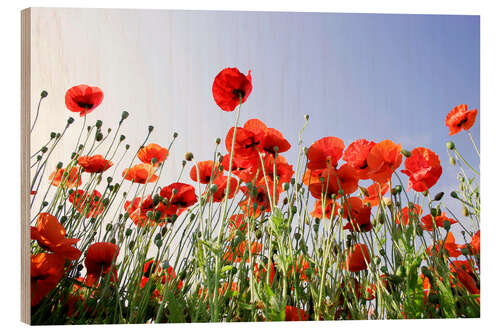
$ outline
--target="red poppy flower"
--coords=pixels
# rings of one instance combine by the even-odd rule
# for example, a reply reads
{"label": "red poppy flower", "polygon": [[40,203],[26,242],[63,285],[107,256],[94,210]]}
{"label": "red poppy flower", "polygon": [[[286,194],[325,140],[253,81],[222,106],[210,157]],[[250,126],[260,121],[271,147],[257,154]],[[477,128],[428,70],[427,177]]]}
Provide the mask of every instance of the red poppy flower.
{"label": "red poppy flower", "polygon": [[87,254],[84,263],[87,270],[87,275],[91,281],[96,281],[100,276],[104,276],[110,272],[114,273],[113,274],[110,279],[110,281],[117,281],[117,273],[114,264],[119,253],[119,247],[113,243],[107,242],[100,242],[92,244],[88,247]]}
{"label": "red poppy flower", "polygon": [[[216,186],[216,190],[213,194],[209,192],[208,198],[212,198],[213,202],[220,202],[224,199],[226,191],[227,185],[227,181],[228,177],[223,175],[219,175],[218,177],[214,179],[212,186]],[[228,199],[232,199],[236,193],[238,187],[238,183],[237,178],[231,177],[230,182]]]}
{"label": "red poppy flower", "polygon": [[[262,137],[262,132],[256,134],[255,132],[245,129],[241,127],[237,127],[236,133],[233,154],[233,160],[235,156],[237,159],[248,160],[259,160],[259,147],[261,143]],[[230,153],[232,149],[232,144],[234,133],[234,127],[232,127],[226,136],[225,143],[227,151]]]}
{"label": "red poppy flower", "polygon": [[138,164],[128,169],[126,169],[122,172],[122,176],[127,180],[133,181],[133,182],[142,184],[149,183],[158,181],[159,176],[155,175],[156,167],[149,164],[144,163],[142,164]]}
{"label": "red poppy flower", "polygon": [[[248,249],[248,244],[245,240],[241,242],[234,249],[230,247],[229,246],[224,256],[224,260],[232,262],[241,262],[241,261]],[[257,242],[252,242],[250,246],[251,253],[253,254],[261,252],[263,245]],[[247,258],[247,262],[249,262],[249,258]]]}
{"label": "red poppy flower", "polygon": [[[445,221],[449,221],[451,226],[451,224],[453,224],[457,223],[457,221],[447,217],[445,213],[443,212],[438,216],[434,217],[434,220],[436,224],[436,226],[444,228],[444,223]],[[422,225],[423,229],[430,231],[434,230],[434,226],[432,216],[433,215],[429,214],[423,217],[422,218]]]}
{"label": "red poppy flower", "polygon": [[[139,197],[134,198],[132,201],[126,201],[124,205],[124,209],[128,212],[130,218],[137,226],[142,227],[149,224],[151,226],[156,224],[159,226],[163,226],[165,223],[165,218],[167,217],[164,212],[160,209],[159,205],[155,207],[153,202],[152,197],[149,195],[143,198]],[[157,212],[160,212],[160,216],[157,220],[155,217]],[[152,218],[148,217],[148,211],[153,213]]]}
{"label": "red poppy flower", "polygon": [[323,169],[320,175],[320,182],[309,184],[309,190],[314,198],[320,199],[322,194],[326,194],[327,198],[334,194],[337,195],[342,188],[344,194],[353,194],[357,189],[359,180],[357,171],[347,164],[343,164],[338,170],[334,169]]}
{"label": "red poppy flower", "polygon": [[[440,240],[439,239],[433,247],[432,245],[428,247],[427,252],[429,255],[440,254],[443,254],[449,257],[454,257],[454,258],[458,257],[462,254],[460,250],[460,246],[455,243],[455,239],[452,233],[450,232],[449,232],[444,242]],[[443,253],[441,253],[441,249],[443,246],[446,251],[447,252]]]}
{"label": "red poppy flower", "polygon": [[285,309],[285,320],[288,321],[306,321],[309,319],[309,315],[303,310],[293,306],[286,306]]}
{"label": "red poppy flower", "polygon": [[52,180],[51,185],[58,187],[62,183],[61,185],[69,188],[76,187],[81,185],[81,178],[77,166],[70,169],[72,170],[62,169],[57,169],[56,171],[52,172],[50,176],[49,175],[49,180]]}
{"label": "red poppy flower", "polygon": [[270,189],[273,187],[274,177],[276,177],[278,181],[277,186],[281,191],[283,183],[289,183],[294,173],[293,166],[287,163],[286,158],[280,155],[275,157],[269,153],[264,160],[264,173],[260,167],[259,179],[265,175],[268,179]]}
{"label": "red poppy flower", "polygon": [[413,188],[415,191],[420,192],[427,190],[436,184],[442,173],[442,169],[438,155],[437,155],[427,148],[420,147],[412,150],[410,157],[405,159],[405,166],[406,170],[402,170],[401,172],[409,176],[409,188]]}
{"label": "red poppy flower", "polygon": [[358,272],[367,269],[368,265],[371,261],[369,252],[367,246],[364,244],[355,244],[345,252],[346,268],[351,272]]}
{"label": "red poppy flower", "polygon": [[[176,278],[176,274],[174,270],[171,266],[168,266],[167,272],[165,273],[160,266],[160,263],[153,260],[150,260],[145,263],[143,270],[143,275],[141,279],[140,288],[144,288],[149,280],[149,279],[153,277],[157,278],[160,283],[164,285],[167,280],[167,274],[168,276],[168,282]],[[162,298],[158,290],[155,288],[153,292],[153,296],[162,299]],[[183,281],[179,281],[177,286],[177,290],[181,289],[183,285]]]}
{"label": "red poppy flower", "polygon": [[71,88],[66,92],[65,98],[65,102],[68,109],[73,112],[79,112],[80,116],[84,116],[92,111],[98,106],[100,105],[103,99],[103,93],[101,89],[97,87],[91,87],[87,85],[82,84]]}
{"label": "red poppy flower", "polygon": [[445,125],[449,127],[449,136],[453,135],[459,132],[463,129],[468,130],[474,125],[477,114],[477,109],[469,110],[467,104],[462,104],[453,108],[448,114],[445,120]]}
{"label": "red poppy flower", "polygon": [[371,218],[371,207],[364,205],[362,200],[358,197],[349,197],[344,205],[344,210],[343,217],[349,221],[343,228],[345,230],[360,231],[364,232],[369,231],[373,228],[370,218]]}
{"label": "red poppy flower", "polygon": [[[278,198],[274,198],[274,191],[270,188],[270,193],[268,193],[266,185],[264,179],[262,179],[252,187],[251,191],[246,187],[242,187],[242,191],[245,193],[246,197],[239,205],[243,212],[251,216],[258,217],[262,212],[271,212],[271,203],[269,200],[270,197],[275,203]],[[280,192],[278,188],[276,191],[276,196],[279,197]],[[254,205],[258,205],[255,209]]]}
{"label": "red poppy flower", "polygon": [[215,77],[212,88],[213,97],[217,105],[224,111],[233,111],[240,103],[244,103],[246,101],[252,90],[251,76],[249,69],[247,76],[243,74],[236,68],[225,68]]}
{"label": "red poppy flower", "polygon": [[233,233],[237,230],[241,231],[244,235],[246,233],[248,229],[248,225],[245,220],[245,215],[243,214],[235,214],[237,215],[232,215],[229,220],[229,224],[228,225],[231,233]]}
{"label": "red poppy flower", "polygon": [[401,148],[400,144],[397,145],[390,140],[384,140],[374,145],[371,149],[366,158],[369,170],[370,179],[379,183],[385,183],[389,181],[394,171],[400,166],[402,161]]}
{"label": "red poppy flower", "polygon": [[195,189],[192,185],[176,182],[178,183],[173,183],[165,187],[160,191],[160,195],[168,201],[168,205],[160,204],[161,208],[167,216],[171,216],[174,214],[179,215],[183,212],[188,208],[193,205],[197,202],[197,197],[195,193]]}
{"label": "red poppy flower", "polygon": [[41,247],[70,260],[75,260],[79,258],[82,252],[72,246],[80,240],[78,239],[72,239],[66,238],[66,232],[63,226],[59,222],[56,217],[47,213],[40,213],[37,219],[36,227],[31,227],[31,239],[36,240]]}
{"label": "red poppy flower", "polygon": [[288,273],[288,278],[290,279],[292,278],[292,274],[298,274],[298,278],[303,281],[308,281],[309,279],[307,275],[307,271],[309,270],[314,271],[310,268],[310,264],[309,262],[306,258],[301,255],[300,255],[296,262],[293,265]]}
{"label": "red poppy flower", "polygon": [[40,253],[36,255],[31,255],[31,265],[30,269],[31,281],[31,306],[35,306],[48,294],[55,288],[62,277],[64,272],[65,259],[57,254]]}
{"label": "red poppy flower", "polygon": [[473,236],[470,245],[472,249],[472,253],[475,255],[479,255],[480,253],[480,230],[478,230]]}
{"label": "red poppy flower", "polygon": [[[261,138],[259,146],[260,150],[268,153],[274,155],[277,153],[281,153],[285,152],[289,150],[291,146],[289,142],[284,138],[281,132],[273,128],[267,127],[263,122],[258,119],[250,119],[244,124],[243,128],[251,131],[255,133],[255,135]],[[277,151],[274,149],[277,148]]]}
{"label": "red poppy flower", "polygon": [[95,218],[102,214],[104,207],[102,203],[101,197],[101,193],[95,189],[91,195],[83,190],[77,190],[70,194],[69,198],[68,198],[78,212],[82,213],[82,212],[86,211],[86,217],[88,218],[90,217]]}
{"label": "red poppy flower", "polygon": [[194,182],[198,182],[198,172],[200,177],[199,183],[203,184],[209,184],[211,179],[214,179],[223,172],[219,169],[219,165],[215,163],[211,160],[203,161],[197,163],[197,165],[192,167],[190,171],[190,177]]}
{"label": "red poppy flower", "polygon": [[85,172],[94,173],[100,173],[105,171],[110,168],[113,164],[111,161],[107,160],[101,155],[96,155],[92,156],[81,156],[78,160],[78,164],[82,167]]}
{"label": "red poppy flower", "polygon": [[380,200],[387,192],[389,188],[389,184],[387,183],[382,184],[382,185],[376,182],[375,182],[367,188],[367,193],[368,195],[364,197],[363,202],[363,203],[368,204],[372,207],[374,207],[380,204]]}
{"label": "red poppy flower", "polygon": [[[254,275],[255,275],[258,282],[259,282],[262,277],[264,281],[267,276],[267,270],[269,266],[268,264],[261,264],[255,263],[254,266]],[[271,264],[270,267],[270,272],[268,282],[270,284],[274,281],[275,273],[275,269],[273,264]]]}
{"label": "red poppy flower", "polygon": [[169,157],[169,153],[168,149],[154,143],[152,143],[140,149],[137,154],[138,158],[144,163],[152,164],[152,160],[154,159],[156,160],[155,165],[165,161]]}
{"label": "red poppy flower", "polygon": [[[330,219],[332,218],[332,212],[334,218],[337,216],[338,210],[340,207],[338,203],[337,203],[332,199],[327,199],[325,203],[325,218]],[[323,217],[323,208],[322,201],[323,200],[319,199],[315,202],[314,209],[311,213],[311,217],[318,218],[322,219]]]}
{"label": "red poppy flower", "polygon": [[309,186],[311,185],[309,184],[320,183],[321,183],[321,174],[323,173],[323,169],[319,169],[312,171],[310,169],[306,169],[302,179],[304,185]]}
{"label": "red poppy flower", "polygon": [[407,225],[411,222],[416,221],[418,221],[419,217],[422,213],[423,212],[422,208],[418,205],[414,204],[412,210],[408,207],[404,207],[401,211],[402,212],[396,214],[396,224],[398,224],[402,223],[403,225]]}
{"label": "red poppy flower", "polygon": [[[258,159],[249,160],[241,159],[233,155],[232,168],[231,173],[238,177],[242,182],[252,182],[257,172],[259,163]],[[230,154],[226,154],[223,158],[222,163],[224,170],[229,171]]]}
{"label": "red poppy flower", "polygon": [[456,260],[449,263],[451,274],[460,282],[455,284],[462,286],[471,294],[480,295],[480,290],[477,284],[477,280],[474,273],[474,270],[468,261],[462,261]]}
{"label": "red poppy flower", "polygon": [[313,143],[309,148],[307,153],[308,161],[307,168],[313,171],[319,169],[326,169],[329,165],[331,169],[336,168],[337,164],[339,160],[342,156],[343,152],[345,146],[343,141],[336,137],[325,137]]}
{"label": "red poppy flower", "polygon": [[370,151],[375,145],[374,141],[369,141],[364,139],[360,139],[355,141],[348,146],[344,153],[343,160],[352,167],[358,171],[359,177],[361,179],[369,179],[369,173],[370,169],[368,167],[367,157]]}

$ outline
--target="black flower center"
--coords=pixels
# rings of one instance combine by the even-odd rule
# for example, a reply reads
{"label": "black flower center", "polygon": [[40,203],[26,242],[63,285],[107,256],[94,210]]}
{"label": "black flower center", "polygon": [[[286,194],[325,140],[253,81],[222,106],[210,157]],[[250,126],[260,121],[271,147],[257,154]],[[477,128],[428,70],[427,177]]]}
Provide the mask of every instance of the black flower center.
{"label": "black flower center", "polygon": [[77,105],[82,108],[89,110],[93,108],[94,104],[90,103],[82,102],[77,102]]}
{"label": "black flower center", "polygon": [[241,89],[234,89],[233,91],[233,95],[238,98],[242,98],[243,99],[245,95],[245,91],[244,91]]}

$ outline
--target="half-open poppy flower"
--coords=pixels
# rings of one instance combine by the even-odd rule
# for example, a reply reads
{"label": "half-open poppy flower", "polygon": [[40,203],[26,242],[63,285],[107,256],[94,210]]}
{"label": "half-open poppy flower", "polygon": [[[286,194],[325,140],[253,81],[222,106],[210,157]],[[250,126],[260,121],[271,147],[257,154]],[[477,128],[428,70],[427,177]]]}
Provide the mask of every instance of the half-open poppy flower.
{"label": "half-open poppy flower", "polygon": [[224,111],[233,111],[240,103],[244,103],[246,101],[252,90],[252,79],[249,70],[246,76],[240,72],[237,68],[225,68],[215,77],[212,88],[213,97],[217,105]]}
{"label": "half-open poppy flower", "polygon": [[179,215],[183,212],[188,208],[193,205],[197,202],[197,197],[195,193],[195,188],[191,185],[183,183],[176,182],[169,185],[165,187],[160,191],[160,195],[168,201],[168,204],[160,204],[160,209],[164,211],[167,216],[171,216],[174,214]]}
{"label": "half-open poppy flower", "polygon": [[449,127],[449,136],[453,135],[459,132],[463,129],[468,130],[474,125],[477,114],[477,109],[469,110],[467,104],[462,104],[453,108],[448,114],[445,120],[445,125]]}
{"label": "half-open poppy flower", "polygon": [[380,184],[376,182],[375,182],[367,188],[367,195],[363,198],[363,202],[366,204],[370,204],[370,206],[374,207],[380,204],[380,201],[387,192],[389,188],[389,184],[388,183]]}
{"label": "half-open poppy flower", "polygon": [[52,172],[50,176],[49,175],[49,180],[52,180],[51,185],[58,187],[62,182],[62,186],[70,188],[80,186],[82,182],[79,172],[77,167],[72,167],[71,170],[65,169],[57,169],[56,171]]}
{"label": "half-open poppy flower", "polygon": [[409,176],[409,188],[411,188],[418,192],[422,192],[429,189],[436,184],[442,173],[442,169],[438,155],[426,148],[420,147],[412,150],[410,157],[406,158],[405,165],[406,170],[402,170],[401,172]]}
{"label": "half-open poppy flower", "polygon": [[[457,245],[455,241],[454,235],[449,231],[445,239],[443,245],[443,241],[438,240],[434,246],[429,246],[427,250],[428,255],[433,255],[437,254],[439,255],[443,254],[448,257],[452,257],[454,258],[458,257],[462,254],[460,250],[461,246]],[[441,251],[442,248],[447,251]]]}
{"label": "half-open poppy flower", "polygon": [[309,148],[307,152],[307,156],[308,160],[307,168],[313,171],[319,169],[325,169],[329,167],[332,169],[336,168],[337,164],[339,160],[342,156],[345,145],[343,141],[336,137],[325,137],[313,143]]}
{"label": "half-open poppy flower", "polygon": [[65,259],[57,254],[41,253],[36,255],[31,255],[31,265],[30,269],[31,281],[31,306],[35,306],[48,294],[55,288],[62,277],[64,272]]}
{"label": "half-open poppy flower", "polygon": [[478,230],[473,236],[470,245],[472,249],[472,253],[475,255],[479,255],[480,253],[480,230]]}
{"label": "half-open poppy flower", "polygon": [[168,158],[169,154],[168,149],[154,143],[152,143],[140,149],[137,154],[138,158],[144,163],[152,164],[152,160],[154,159],[156,160],[155,165],[164,162]]}
{"label": "half-open poppy flower", "polygon": [[71,193],[68,199],[73,205],[77,211],[81,213],[86,211],[86,217],[88,218],[90,217],[95,218],[102,214],[104,209],[104,205],[102,204],[101,195],[99,191],[95,190],[90,194],[82,190],[78,190]]}
{"label": "half-open poppy flower", "polygon": [[454,283],[455,287],[458,285],[462,286],[464,288],[471,294],[480,295],[480,290],[477,284],[477,280],[475,276],[474,270],[468,261],[463,261],[457,260],[455,261],[451,261],[449,265],[450,266],[450,270],[453,276],[455,276],[459,283]]}
{"label": "half-open poppy flower", "polygon": [[37,241],[41,247],[61,256],[62,258],[66,258],[70,260],[75,260],[79,258],[81,254],[81,251],[72,246],[77,243],[80,239],[74,239],[66,238],[66,232],[63,226],[59,222],[56,217],[48,213],[40,213],[37,219],[36,227],[31,227],[31,238]]}
{"label": "half-open poppy flower", "polygon": [[366,158],[369,170],[369,175],[372,180],[381,183],[385,183],[389,181],[394,171],[400,166],[402,161],[401,148],[400,144],[396,145],[392,140],[384,140],[374,145],[371,149]]}
{"label": "half-open poppy flower", "polygon": [[65,102],[68,109],[73,112],[79,112],[80,116],[84,116],[92,111],[98,106],[100,105],[103,99],[103,93],[101,89],[97,87],[91,87],[87,85],[82,84],[71,88],[66,92],[65,98]]}
{"label": "half-open poppy flower", "polygon": [[369,153],[373,146],[375,146],[375,142],[364,139],[360,139],[355,141],[348,146],[344,153],[343,159],[348,164],[358,171],[359,177],[361,179],[368,179],[370,170],[368,167],[367,157]]}
{"label": "half-open poppy flower", "polygon": [[81,156],[78,160],[78,164],[82,167],[85,172],[94,173],[100,173],[105,171],[110,168],[113,164],[111,161],[107,160],[101,155],[96,155],[92,156]]}
{"label": "half-open poppy flower", "polygon": [[364,244],[355,244],[345,252],[346,268],[351,272],[358,272],[367,269],[368,265],[371,261],[369,252],[367,246]]}
{"label": "half-open poppy flower", "polygon": [[[255,132],[245,129],[241,127],[237,127],[236,132],[233,154],[233,160],[235,156],[237,159],[250,160],[259,160],[259,151],[261,143],[262,137],[262,132],[256,134]],[[229,153],[231,152],[234,133],[235,128],[233,126],[228,132],[226,136],[225,143],[226,148]]]}
{"label": "half-open poppy flower", "polygon": [[345,230],[359,231],[363,232],[370,231],[373,227],[371,220],[371,207],[364,204],[361,198],[357,197],[351,197],[346,200],[344,206],[344,210],[343,217],[349,221],[343,228]]}
{"label": "half-open poppy flower", "polygon": [[286,306],[285,309],[285,320],[288,321],[306,321],[309,319],[309,315],[303,310],[293,306]]}
{"label": "half-open poppy flower", "polygon": [[317,199],[320,199],[322,194],[326,194],[328,199],[332,195],[337,195],[341,189],[346,194],[353,194],[357,189],[359,180],[357,171],[348,164],[343,164],[338,170],[334,169],[323,169],[319,178],[320,182],[309,184],[309,190],[312,196]]}
{"label": "half-open poppy flower", "polygon": [[112,272],[112,277],[111,275],[110,281],[117,282],[117,273],[114,264],[119,253],[119,247],[113,243],[107,242],[99,242],[97,243],[91,244],[88,248],[86,257],[84,263],[87,270],[87,275],[92,281],[96,281],[100,276],[104,276],[110,272]]}
{"label": "half-open poppy flower", "polygon": [[198,172],[200,177],[199,182],[202,184],[209,184],[210,180],[214,179],[223,172],[219,169],[219,165],[215,163],[211,160],[197,162],[196,166],[193,166],[190,171],[190,177],[194,182],[198,182]]}
{"label": "half-open poppy flower", "polygon": [[157,181],[159,177],[155,174],[157,168],[147,163],[141,163],[143,164],[138,164],[128,169],[126,169],[122,172],[122,176],[127,180],[133,181],[133,182],[142,184],[149,183]]}
{"label": "half-open poppy flower", "polygon": [[[457,223],[457,221],[450,218],[446,216],[445,212],[441,212],[441,214],[437,216],[434,217],[434,221],[437,227],[441,227],[444,228],[444,223],[445,221],[449,221],[450,225],[453,224]],[[422,217],[422,228],[426,230],[430,231],[434,230],[434,225],[431,213]]]}
{"label": "half-open poppy flower", "polygon": [[408,207],[404,207],[401,211],[402,212],[397,212],[395,222],[396,220],[396,224],[408,225],[411,221],[412,222],[418,221],[419,217],[422,213],[423,212],[422,208],[418,205],[414,204],[412,210]]}

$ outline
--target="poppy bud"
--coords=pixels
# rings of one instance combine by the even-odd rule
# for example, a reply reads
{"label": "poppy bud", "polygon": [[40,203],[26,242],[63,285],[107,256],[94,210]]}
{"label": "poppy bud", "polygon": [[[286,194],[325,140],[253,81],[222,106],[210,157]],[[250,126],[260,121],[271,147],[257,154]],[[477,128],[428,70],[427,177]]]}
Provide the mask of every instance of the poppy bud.
{"label": "poppy bud", "polygon": [[106,231],[108,232],[112,230],[112,224],[108,223],[106,226]]}
{"label": "poppy bud", "polygon": [[129,243],[129,246],[128,246],[131,251],[132,251],[135,245],[135,241],[133,240],[132,239]]}
{"label": "poppy bud", "polygon": [[449,150],[453,150],[455,147],[455,146],[454,142],[450,141],[449,140],[446,144],[446,146]]}
{"label": "poppy bud", "polygon": [[444,192],[440,192],[436,194],[433,200],[436,201],[440,201],[442,198],[444,194]]}
{"label": "poppy bud", "polygon": [[60,223],[62,224],[67,221],[68,217],[67,219],[67,216],[62,216],[60,219]]}
{"label": "poppy bud", "polygon": [[97,129],[101,128],[102,124],[103,124],[102,120],[97,120],[95,125]]}
{"label": "poppy bud", "polygon": [[90,125],[88,126],[87,127],[87,131],[90,132],[92,128]]}
{"label": "poppy bud", "polygon": [[[160,239],[156,239],[158,240],[155,240],[155,244],[158,248],[162,248],[161,247],[163,243],[164,242]],[[167,267],[168,269],[168,266]]]}
{"label": "poppy bud", "polygon": [[426,190],[422,192],[423,196],[426,197],[429,195],[429,191],[427,190]]}
{"label": "poppy bud", "polygon": [[401,152],[404,156],[408,158],[411,157],[411,152],[405,149],[402,149]]}
{"label": "poppy bud", "polygon": [[59,139],[61,135],[62,134],[58,133],[56,135],[56,139]]}
{"label": "poppy bud", "polygon": [[179,278],[180,280],[184,280],[186,277],[186,270],[185,272],[184,270],[179,273]]}
{"label": "poppy bud", "polygon": [[436,208],[431,208],[431,209],[430,211],[432,216],[435,217],[438,215]]}
{"label": "poppy bud", "polygon": [[119,141],[124,141],[126,137],[124,136],[126,135],[121,135],[119,139],[121,140]]}
{"label": "poppy bud", "polygon": [[301,236],[301,234],[297,232],[297,233],[294,234],[294,238],[297,240],[300,240]]}
{"label": "poppy bud", "polygon": [[458,199],[458,194],[454,191],[453,190],[450,194],[452,198]]}
{"label": "poppy bud", "polygon": [[447,231],[449,231],[451,226],[451,224],[449,220],[445,220],[443,223],[444,229]]}
{"label": "poppy bud", "polygon": [[379,250],[379,254],[382,256],[385,256],[386,254],[385,250],[382,248]]}
{"label": "poppy bud", "polygon": [[218,188],[216,184],[212,184],[210,187],[210,191],[212,194],[216,192],[217,192]]}
{"label": "poppy bud", "polygon": [[173,133],[173,138],[177,138],[178,137],[178,133],[176,132]]}
{"label": "poppy bud", "polygon": [[422,236],[423,234],[423,229],[421,225],[419,224],[418,223],[415,227],[416,232],[418,236]]}
{"label": "poppy bud", "polygon": [[216,141],[215,141],[218,146],[221,142],[221,138],[216,138]]}
{"label": "poppy bud", "polygon": [[462,214],[467,217],[468,216],[470,215],[468,210],[464,205],[462,208]]}
{"label": "poppy bud", "polygon": [[74,122],[74,118],[70,117],[67,119],[67,123],[70,124]]}
{"label": "poppy bud", "polygon": [[263,235],[261,230],[260,229],[256,229],[258,230],[255,230],[255,236],[257,239],[261,239]]}
{"label": "poppy bud", "polygon": [[385,221],[384,215],[383,214],[379,214],[378,217],[377,221],[379,224],[383,224]]}
{"label": "poppy bud", "polygon": [[391,198],[387,197],[383,197],[383,201],[385,205],[389,207],[392,206],[392,202]]}
{"label": "poppy bud", "polygon": [[171,223],[173,223],[177,220],[178,216],[175,214],[173,214],[170,219]]}
{"label": "poppy bud", "polygon": [[132,233],[132,229],[128,228],[127,230],[126,228],[125,234],[127,237],[131,235]]}
{"label": "poppy bud", "polygon": [[296,206],[292,206],[291,210],[293,215],[297,213],[297,207]]}
{"label": "poppy bud", "polygon": [[53,139],[56,137],[56,133],[55,132],[51,132],[50,134],[50,138]]}
{"label": "poppy bud", "polygon": [[314,232],[317,233],[318,232],[319,226],[318,224],[314,224],[313,227]]}
{"label": "poppy bud", "polygon": [[[396,192],[392,194],[398,194],[401,193],[402,189],[402,186],[400,185],[396,185],[393,190]],[[390,192],[392,193],[392,191]]]}
{"label": "poppy bud", "polygon": [[38,160],[36,161],[40,161],[42,158],[42,156],[41,155],[37,155],[36,159]]}
{"label": "poppy bud", "polygon": [[44,98],[48,96],[48,92],[44,90],[42,90],[40,95],[42,99],[43,98]]}
{"label": "poppy bud", "polygon": [[283,183],[283,185],[284,191],[288,191],[289,187],[289,184],[287,183]]}
{"label": "poppy bud", "polygon": [[305,114],[304,117],[307,122],[309,119],[309,115],[307,114]]}
{"label": "poppy bud", "polygon": [[185,155],[185,160],[190,161],[194,158],[193,154],[191,152],[187,152]]}
{"label": "poppy bud", "polygon": [[58,162],[57,167],[56,165],[57,169],[61,169],[63,165],[63,163],[62,162]]}
{"label": "poppy bud", "polygon": [[380,270],[385,274],[389,274],[388,270],[386,266],[382,266]]}
{"label": "poppy bud", "polygon": [[102,205],[105,207],[109,205],[110,199],[108,198],[104,198],[102,201]]}
{"label": "poppy bud", "polygon": [[48,148],[45,146],[41,148],[42,153],[44,153],[48,151]]}
{"label": "poppy bud", "polygon": [[102,140],[103,139],[103,135],[102,132],[98,131],[100,132],[97,132],[95,136],[95,140],[98,142]]}
{"label": "poppy bud", "polygon": [[150,133],[154,130],[154,126],[150,125],[148,127],[148,132]]}
{"label": "poppy bud", "polygon": [[128,144],[127,145],[126,143],[125,148],[127,151],[130,147],[130,145]]}
{"label": "poppy bud", "polygon": [[450,164],[452,164],[453,166],[456,165],[456,160],[452,157],[449,158]]}

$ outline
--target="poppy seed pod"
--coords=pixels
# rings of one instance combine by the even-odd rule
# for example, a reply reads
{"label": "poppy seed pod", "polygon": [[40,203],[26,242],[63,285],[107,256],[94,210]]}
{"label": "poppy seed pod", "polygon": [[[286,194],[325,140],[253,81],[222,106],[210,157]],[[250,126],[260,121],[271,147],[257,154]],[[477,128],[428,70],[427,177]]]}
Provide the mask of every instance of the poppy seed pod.
{"label": "poppy seed pod", "polygon": [[129,112],[125,111],[123,111],[121,115],[121,120],[124,120],[128,118],[129,114]]}
{"label": "poppy seed pod", "polygon": [[450,141],[449,140],[446,144],[447,149],[451,150],[455,149],[455,145],[454,142]]}
{"label": "poppy seed pod", "polygon": [[440,192],[436,194],[433,200],[436,201],[440,201],[442,198],[444,194],[444,192]]}
{"label": "poppy seed pod", "polygon": [[216,141],[215,141],[218,146],[221,142],[221,138],[216,138]]}
{"label": "poppy seed pod", "polygon": [[72,124],[74,122],[74,118],[70,117],[67,119],[67,123],[70,124]]}
{"label": "poppy seed pod", "polygon": [[44,90],[42,90],[40,95],[42,99],[43,98],[44,98],[48,96],[48,92]]}
{"label": "poppy seed pod", "polygon": [[450,194],[452,198],[458,199],[458,194],[454,191],[453,190]]}
{"label": "poppy seed pod", "polygon": [[120,137],[120,141],[124,141],[126,137],[124,136],[126,135],[121,135]]}
{"label": "poppy seed pod", "polygon": [[97,129],[98,128],[102,128],[101,127],[103,123],[102,120],[97,120],[95,125]]}
{"label": "poppy seed pod", "polygon": [[188,151],[185,155],[185,160],[188,161],[192,161],[192,160],[194,157],[193,153],[189,152]]}
{"label": "poppy seed pod", "polygon": [[176,132],[173,133],[173,138],[177,138],[178,137],[178,133]]}

